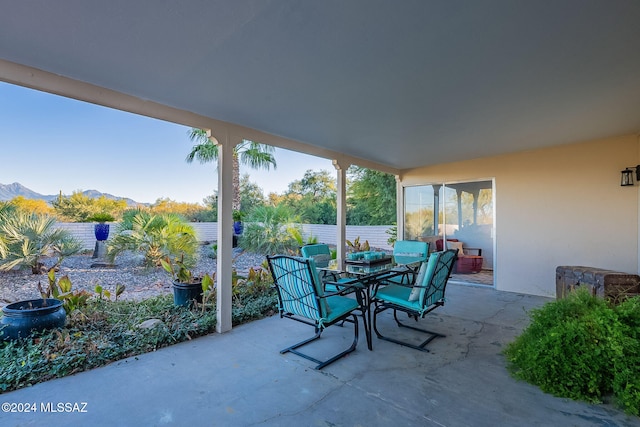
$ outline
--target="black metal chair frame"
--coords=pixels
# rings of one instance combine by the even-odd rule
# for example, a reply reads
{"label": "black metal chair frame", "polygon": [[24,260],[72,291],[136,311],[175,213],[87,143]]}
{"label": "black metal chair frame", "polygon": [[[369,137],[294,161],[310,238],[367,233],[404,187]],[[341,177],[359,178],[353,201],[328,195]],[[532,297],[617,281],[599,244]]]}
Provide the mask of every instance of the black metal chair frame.
{"label": "black metal chair frame", "polygon": [[[445,304],[444,297],[447,283],[457,259],[457,249],[444,251],[443,255],[448,252],[450,254],[447,259],[443,261],[441,256],[430,281],[427,285],[416,284],[408,285],[397,284],[397,286],[404,286],[410,288],[426,288],[421,300],[423,306],[426,299],[436,291],[442,289],[442,298],[435,302],[425,311],[420,313],[407,307],[374,298],[373,302],[375,306],[373,314],[373,329],[379,339],[387,341],[415,349],[420,351],[429,352],[426,347],[434,338],[443,337],[447,335],[425,329],[412,326],[402,322],[398,319],[397,312],[401,311],[406,313],[417,322],[419,318],[424,318],[428,313]],[[383,335],[379,331],[377,325],[377,315],[388,309],[392,309],[394,319],[398,327],[405,328],[430,335],[428,338],[418,345]],[[444,268],[446,270],[446,274],[442,283],[436,283],[437,279],[444,276],[440,274]]]}
{"label": "black metal chair frame", "polygon": [[[321,322],[296,313],[287,312],[282,309],[284,301],[297,301],[313,311],[321,311],[321,300],[337,295],[343,296],[348,293],[356,291],[351,286],[335,283],[337,285],[342,285],[343,289],[337,292],[327,293],[321,296],[317,295],[315,283],[306,283],[309,289],[307,293],[298,297],[288,292],[286,288],[279,284],[282,277],[288,274],[293,274],[297,276],[297,280],[306,280],[304,276],[313,278],[313,266],[309,259],[298,258],[284,255],[267,256],[267,258],[279,299],[279,313],[281,318],[288,318],[314,327],[315,332],[314,336],[281,350],[281,355],[290,352],[318,364],[314,369],[319,370],[352,352],[356,349],[359,335],[358,321],[356,315],[351,311],[329,322]],[[320,338],[324,329],[337,323],[342,325],[345,321],[354,324],[354,338],[352,344],[345,350],[323,361],[297,349]],[[276,274],[272,265],[272,260],[278,258],[288,258],[296,261],[300,266],[296,271],[285,271],[280,275]],[[316,305],[312,307],[300,300],[312,294]],[[356,309],[361,310],[361,306]]]}

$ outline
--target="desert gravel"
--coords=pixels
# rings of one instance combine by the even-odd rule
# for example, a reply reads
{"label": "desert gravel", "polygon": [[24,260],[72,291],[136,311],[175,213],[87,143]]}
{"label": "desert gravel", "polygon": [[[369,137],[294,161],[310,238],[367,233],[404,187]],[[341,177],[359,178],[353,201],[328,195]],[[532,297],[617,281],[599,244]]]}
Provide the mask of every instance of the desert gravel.
{"label": "desert gravel", "polygon": [[[78,255],[64,259],[55,277],[59,278],[67,274],[73,285],[73,289],[85,289],[93,291],[97,284],[113,293],[118,283],[124,284],[127,288],[120,298],[126,299],[141,300],[155,295],[172,293],[170,276],[161,268],[146,268],[142,266],[142,255],[132,253],[125,253],[117,257],[115,261],[115,267],[109,268],[90,268],[96,260],[90,254]],[[0,307],[12,302],[22,300],[40,298],[37,287],[39,281],[45,288],[48,283],[46,274],[33,275],[29,269],[20,271],[0,272]],[[265,255],[249,253],[236,248],[234,252],[234,265],[240,275],[246,275],[250,267],[259,267],[265,259]],[[201,246],[199,252],[197,266],[193,269],[194,275],[216,272],[216,260],[212,256],[211,247]],[[54,259],[44,259],[45,265],[49,266],[53,264]]]}

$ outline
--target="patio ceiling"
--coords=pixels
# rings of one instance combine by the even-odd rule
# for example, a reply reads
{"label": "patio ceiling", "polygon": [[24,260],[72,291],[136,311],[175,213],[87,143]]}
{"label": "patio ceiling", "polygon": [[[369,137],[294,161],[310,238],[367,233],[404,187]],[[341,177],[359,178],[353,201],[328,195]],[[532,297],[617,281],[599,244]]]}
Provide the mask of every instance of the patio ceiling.
{"label": "patio ceiling", "polygon": [[158,103],[372,161],[396,169],[461,160],[640,131],[640,2],[632,0],[590,1],[586,0],[476,1],[270,0],[214,0],[200,1],[120,0],[102,1],[42,0],[20,1],[0,0],[0,58]]}

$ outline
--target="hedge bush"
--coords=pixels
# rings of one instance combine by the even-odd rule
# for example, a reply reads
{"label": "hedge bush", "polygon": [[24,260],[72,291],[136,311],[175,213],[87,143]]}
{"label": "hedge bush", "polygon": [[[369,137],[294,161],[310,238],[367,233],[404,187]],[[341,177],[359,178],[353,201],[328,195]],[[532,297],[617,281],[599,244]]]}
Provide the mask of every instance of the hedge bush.
{"label": "hedge bush", "polygon": [[640,415],[640,298],[631,298],[615,306],[600,298],[591,295],[587,290],[580,289],[565,298],[552,302],[531,311],[531,323],[516,340],[508,345],[505,352],[511,372],[515,377],[539,386],[542,390],[557,396],[597,403],[602,401],[603,397],[612,394],[616,403],[629,414]]}

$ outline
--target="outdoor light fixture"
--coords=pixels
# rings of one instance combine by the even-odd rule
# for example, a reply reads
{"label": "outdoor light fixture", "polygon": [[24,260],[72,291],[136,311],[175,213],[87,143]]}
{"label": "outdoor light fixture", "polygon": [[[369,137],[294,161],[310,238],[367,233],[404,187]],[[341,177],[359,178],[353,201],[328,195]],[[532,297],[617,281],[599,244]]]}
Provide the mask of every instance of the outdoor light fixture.
{"label": "outdoor light fixture", "polygon": [[635,169],[636,179],[636,181],[640,181],[640,165],[638,165],[634,167],[628,167],[624,169],[626,170],[621,171],[622,176],[621,177],[621,186],[632,186],[634,185],[633,176],[633,169]]}

